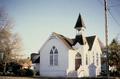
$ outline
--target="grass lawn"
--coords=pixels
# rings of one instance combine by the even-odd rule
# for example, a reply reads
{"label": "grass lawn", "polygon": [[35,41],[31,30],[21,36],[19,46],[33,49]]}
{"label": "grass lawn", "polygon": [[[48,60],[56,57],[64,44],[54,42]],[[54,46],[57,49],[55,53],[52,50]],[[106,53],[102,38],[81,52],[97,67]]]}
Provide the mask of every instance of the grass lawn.
{"label": "grass lawn", "polygon": [[[87,77],[81,78],[68,78],[56,77],[58,78],[54,77],[20,77],[8,76],[0,76],[0,79],[107,79],[109,78],[103,77],[99,77],[95,78],[91,77],[92,78]],[[120,79],[120,77],[110,77],[109,79]]]}

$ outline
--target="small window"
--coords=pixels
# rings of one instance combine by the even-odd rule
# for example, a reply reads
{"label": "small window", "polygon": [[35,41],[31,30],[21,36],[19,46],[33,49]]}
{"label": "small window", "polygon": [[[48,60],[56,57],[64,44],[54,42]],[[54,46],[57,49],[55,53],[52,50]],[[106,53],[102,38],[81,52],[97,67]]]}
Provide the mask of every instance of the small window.
{"label": "small window", "polygon": [[96,62],[98,66],[99,64],[99,56],[97,52],[96,57]]}
{"label": "small window", "polygon": [[94,64],[94,59],[95,59],[94,55],[94,51],[93,54],[93,62]]}
{"label": "small window", "polygon": [[55,48],[55,46],[53,46],[53,51]]}
{"label": "small window", "polygon": [[86,53],[86,65],[88,65],[88,55]]}

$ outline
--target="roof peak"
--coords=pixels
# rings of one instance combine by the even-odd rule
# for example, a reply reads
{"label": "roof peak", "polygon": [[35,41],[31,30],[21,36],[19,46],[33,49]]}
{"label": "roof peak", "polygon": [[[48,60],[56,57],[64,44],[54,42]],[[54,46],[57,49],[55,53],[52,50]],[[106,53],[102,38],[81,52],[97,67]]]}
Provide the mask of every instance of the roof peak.
{"label": "roof peak", "polygon": [[81,16],[80,12],[76,23],[76,24],[74,28],[79,31],[80,31],[82,27],[86,28]]}

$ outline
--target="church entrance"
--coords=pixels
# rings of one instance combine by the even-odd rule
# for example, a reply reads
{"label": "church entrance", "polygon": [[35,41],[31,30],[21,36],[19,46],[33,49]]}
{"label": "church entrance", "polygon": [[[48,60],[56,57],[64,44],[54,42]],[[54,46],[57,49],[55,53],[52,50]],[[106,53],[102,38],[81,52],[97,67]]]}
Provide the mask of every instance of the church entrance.
{"label": "church entrance", "polygon": [[81,58],[81,57],[80,53],[77,53],[75,57],[75,70],[77,71],[82,63]]}

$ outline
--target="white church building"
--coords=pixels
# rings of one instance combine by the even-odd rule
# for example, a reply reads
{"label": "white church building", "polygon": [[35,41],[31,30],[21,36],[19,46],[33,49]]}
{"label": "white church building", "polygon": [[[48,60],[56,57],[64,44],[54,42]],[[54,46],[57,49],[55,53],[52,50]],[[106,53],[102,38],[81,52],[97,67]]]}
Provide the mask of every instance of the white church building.
{"label": "white church building", "polygon": [[99,75],[100,75],[101,69],[101,56],[102,52],[101,50],[99,41],[97,36],[96,35],[92,36],[87,36],[85,32],[86,28],[83,22],[81,15],[79,13],[79,15],[78,19],[74,28],[76,29],[77,33],[75,37],[76,38],[69,38],[57,33],[53,32],[51,35],[42,46],[40,50],[39,51],[40,58],[39,59],[40,61],[38,67],[39,65],[39,72],[40,76],[57,77],[95,77]]}

